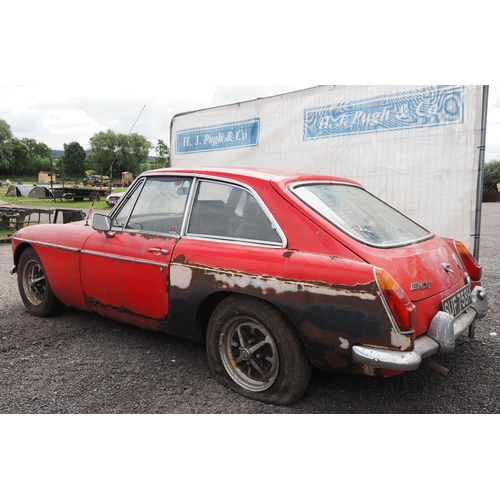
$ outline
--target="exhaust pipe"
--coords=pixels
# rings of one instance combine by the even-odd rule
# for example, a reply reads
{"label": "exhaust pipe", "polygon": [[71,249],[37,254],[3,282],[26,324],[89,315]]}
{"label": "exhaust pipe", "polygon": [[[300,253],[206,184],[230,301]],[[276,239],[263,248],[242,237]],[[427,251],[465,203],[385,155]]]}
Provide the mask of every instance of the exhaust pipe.
{"label": "exhaust pipe", "polygon": [[433,371],[438,374],[446,377],[448,375],[449,371],[448,369],[437,363],[428,358],[427,358],[423,360],[423,364],[429,369]]}

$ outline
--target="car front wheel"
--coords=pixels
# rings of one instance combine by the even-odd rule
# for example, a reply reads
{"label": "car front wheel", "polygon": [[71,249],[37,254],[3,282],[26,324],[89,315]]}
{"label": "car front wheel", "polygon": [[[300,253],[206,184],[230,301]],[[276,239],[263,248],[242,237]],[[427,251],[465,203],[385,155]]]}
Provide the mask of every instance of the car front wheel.
{"label": "car front wheel", "polygon": [[27,248],[20,257],[18,268],[18,285],[21,297],[27,309],[32,315],[44,317],[54,315],[62,309],[63,305],[53,293],[40,258],[37,253],[33,248]]}
{"label": "car front wheel", "polygon": [[251,297],[231,296],[219,304],[211,316],[207,332],[207,354],[210,366],[216,380],[234,391],[247,397],[269,403],[285,405],[295,402],[303,395],[309,383],[311,372],[311,366],[301,342],[295,330],[286,317],[277,309],[269,303]]}

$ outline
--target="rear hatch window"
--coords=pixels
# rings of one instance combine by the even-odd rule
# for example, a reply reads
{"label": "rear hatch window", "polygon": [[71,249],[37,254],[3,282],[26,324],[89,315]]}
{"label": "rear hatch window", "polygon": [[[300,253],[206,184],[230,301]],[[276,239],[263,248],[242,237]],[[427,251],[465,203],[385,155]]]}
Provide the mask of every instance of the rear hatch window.
{"label": "rear hatch window", "polygon": [[381,200],[360,187],[348,184],[315,182],[305,184],[295,185],[291,189],[300,199],[328,221],[353,238],[368,245],[382,248],[404,246],[433,237],[432,233]]}

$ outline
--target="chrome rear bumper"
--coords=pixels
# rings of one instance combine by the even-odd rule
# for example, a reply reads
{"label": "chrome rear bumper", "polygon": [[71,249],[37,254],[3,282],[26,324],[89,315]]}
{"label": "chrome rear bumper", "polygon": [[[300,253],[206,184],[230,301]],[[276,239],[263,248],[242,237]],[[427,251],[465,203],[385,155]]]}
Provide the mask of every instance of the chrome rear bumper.
{"label": "chrome rear bumper", "polygon": [[431,322],[428,332],[415,339],[413,351],[395,351],[386,349],[361,346],[354,346],[352,350],[353,360],[358,363],[379,368],[401,371],[409,371],[416,370],[420,365],[423,359],[437,353],[448,353],[455,349],[455,339],[466,331],[475,319],[479,319],[485,316],[487,311],[487,293],[483,287],[475,287],[471,294],[472,303],[467,309],[455,318],[449,314],[442,311],[438,312]]}

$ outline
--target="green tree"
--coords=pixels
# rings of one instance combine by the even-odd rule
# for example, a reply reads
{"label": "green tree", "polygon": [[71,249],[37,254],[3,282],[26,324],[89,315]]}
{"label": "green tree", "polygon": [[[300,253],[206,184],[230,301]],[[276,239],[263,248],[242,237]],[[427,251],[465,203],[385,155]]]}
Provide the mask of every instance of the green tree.
{"label": "green tree", "polygon": [[163,140],[159,139],[158,138],[157,145],[155,148],[156,156],[156,162],[158,167],[170,167],[170,150]]}
{"label": "green tree", "polygon": [[64,167],[64,173],[65,177],[73,177],[77,179],[85,177],[86,163],[86,159],[87,155],[85,149],[77,142],[75,141],[68,144],[64,144],[64,159],[63,163]]}
{"label": "green tree", "polygon": [[12,148],[9,142],[13,137],[10,126],[4,120],[0,119],[0,177],[7,177],[10,173],[11,164]]}
{"label": "green tree", "polygon": [[36,156],[36,157],[31,159],[31,171],[34,172],[33,176],[38,177],[38,173],[41,171],[45,171],[49,172],[51,169],[51,163],[50,158],[48,158]]}
{"label": "green tree", "polygon": [[144,137],[138,134],[131,134],[127,136],[123,134],[115,134],[111,129],[104,132],[100,132],[94,135],[90,140],[90,152],[87,163],[87,168],[93,169],[101,175],[110,175],[114,173],[127,171],[132,172],[135,177],[141,173],[141,164],[147,160],[151,147],[151,143]]}
{"label": "green tree", "polygon": [[9,176],[10,163],[10,159],[11,155],[10,148],[7,143],[0,143],[0,176],[1,178]]}
{"label": "green tree", "polygon": [[28,146],[18,139],[14,138],[7,142],[11,146],[10,169],[10,175],[18,178],[24,175],[30,175],[30,156]]}
{"label": "green tree", "polygon": [[99,132],[90,138],[90,153],[87,162],[87,168],[95,170],[98,175],[106,175],[115,157],[119,147],[118,143],[118,139],[115,133],[108,129],[106,132]]}
{"label": "green tree", "polygon": [[498,185],[500,182],[500,159],[496,159],[485,163],[484,168],[484,172],[483,187],[484,191],[498,191]]}
{"label": "green tree", "polygon": [[45,158],[50,159],[51,155],[51,150],[45,143],[36,141],[35,139],[24,138],[20,141],[28,147],[30,158]]}
{"label": "green tree", "polygon": [[0,120],[0,145],[12,139],[13,137],[13,133],[12,135],[11,129],[7,122],[1,119]]}
{"label": "green tree", "polygon": [[46,162],[40,162],[41,159],[49,160],[51,156],[51,150],[45,143],[36,141],[35,139],[27,138],[23,138],[20,142],[24,144],[28,148],[29,158],[28,164],[26,165],[25,170],[23,175],[37,176],[39,171],[41,170],[40,166],[43,164],[46,165]]}

